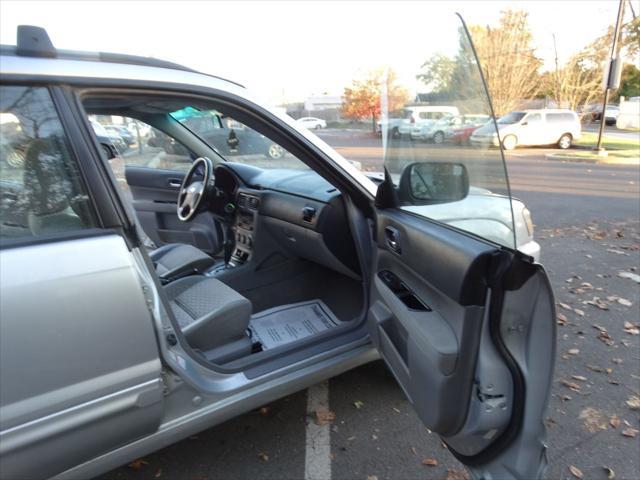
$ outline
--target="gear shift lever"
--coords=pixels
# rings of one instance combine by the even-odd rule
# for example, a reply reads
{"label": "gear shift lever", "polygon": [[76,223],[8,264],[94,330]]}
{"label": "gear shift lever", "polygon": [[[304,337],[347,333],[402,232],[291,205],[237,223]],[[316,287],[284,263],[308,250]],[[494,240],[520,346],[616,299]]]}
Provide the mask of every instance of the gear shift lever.
{"label": "gear shift lever", "polygon": [[224,260],[225,268],[230,268],[230,261],[234,250],[235,244],[235,236],[231,225],[225,224],[223,229],[224,233],[224,241],[223,245],[224,251]]}

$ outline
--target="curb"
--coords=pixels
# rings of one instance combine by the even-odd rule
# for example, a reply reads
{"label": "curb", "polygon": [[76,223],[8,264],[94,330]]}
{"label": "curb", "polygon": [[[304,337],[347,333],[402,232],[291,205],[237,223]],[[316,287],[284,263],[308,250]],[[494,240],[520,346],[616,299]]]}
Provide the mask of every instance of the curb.
{"label": "curb", "polygon": [[625,165],[640,165],[640,158],[636,157],[623,158],[621,157],[612,157],[590,158],[586,157],[555,154],[546,154],[544,159],[554,161],[562,161],[594,164]]}

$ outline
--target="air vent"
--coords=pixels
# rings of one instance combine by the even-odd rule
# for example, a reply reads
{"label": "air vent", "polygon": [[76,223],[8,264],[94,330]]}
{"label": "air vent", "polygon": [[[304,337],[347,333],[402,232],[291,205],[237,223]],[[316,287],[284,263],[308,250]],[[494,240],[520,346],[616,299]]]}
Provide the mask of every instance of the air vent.
{"label": "air vent", "polygon": [[259,199],[256,197],[249,196],[248,199],[248,208],[253,210],[257,210],[259,205]]}
{"label": "air vent", "polygon": [[259,205],[259,198],[241,193],[238,198],[238,204],[240,208],[252,210],[257,210]]}

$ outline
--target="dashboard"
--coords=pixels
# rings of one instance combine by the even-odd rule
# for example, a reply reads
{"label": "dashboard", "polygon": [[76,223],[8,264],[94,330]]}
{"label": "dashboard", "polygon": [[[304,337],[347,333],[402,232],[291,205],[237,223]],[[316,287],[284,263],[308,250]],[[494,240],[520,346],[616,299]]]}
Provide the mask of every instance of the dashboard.
{"label": "dashboard", "polygon": [[232,259],[237,265],[251,260],[263,237],[270,236],[272,240],[289,254],[314,262],[354,278],[359,278],[360,272],[358,260],[341,193],[332,185],[312,170],[274,169],[265,170],[244,164],[225,162],[217,165],[214,171],[215,198],[210,207],[215,214],[233,225],[236,244]]}

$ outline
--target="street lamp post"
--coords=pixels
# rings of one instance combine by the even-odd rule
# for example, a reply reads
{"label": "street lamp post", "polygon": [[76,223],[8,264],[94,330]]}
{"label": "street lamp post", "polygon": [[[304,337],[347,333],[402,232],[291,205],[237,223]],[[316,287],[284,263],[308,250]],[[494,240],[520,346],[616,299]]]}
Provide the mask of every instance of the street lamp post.
{"label": "street lamp post", "polygon": [[597,143],[594,149],[597,153],[605,152],[605,149],[601,146],[602,136],[606,119],[606,108],[609,97],[610,88],[613,88],[612,83],[614,73],[614,60],[615,58],[617,63],[618,54],[617,49],[621,26],[623,18],[625,0],[620,0],[614,33],[608,71],[608,77],[606,80],[604,96]]}

